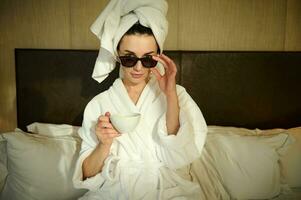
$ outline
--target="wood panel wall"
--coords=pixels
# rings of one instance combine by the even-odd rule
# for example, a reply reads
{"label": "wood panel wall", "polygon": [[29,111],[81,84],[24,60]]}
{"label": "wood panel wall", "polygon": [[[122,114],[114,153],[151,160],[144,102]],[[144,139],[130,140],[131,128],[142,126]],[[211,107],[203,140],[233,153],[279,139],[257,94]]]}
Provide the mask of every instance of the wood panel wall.
{"label": "wood panel wall", "polygon": [[[165,45],[165,49],[170,50],[242,50],[301,51],[301,1],[297,0],[183,0],[168,0],[169,6],[168,18],[169,22],[169,33]],[[14,48],[43,48],[66,49],[99,49],[99,40],[90,32],[89,27],[109,0],[49,0],[45,1],[35,0],[1,0],[0,5],[0,128],[0,132],[12,130],[16,127],[16,99],[14,57]]]}

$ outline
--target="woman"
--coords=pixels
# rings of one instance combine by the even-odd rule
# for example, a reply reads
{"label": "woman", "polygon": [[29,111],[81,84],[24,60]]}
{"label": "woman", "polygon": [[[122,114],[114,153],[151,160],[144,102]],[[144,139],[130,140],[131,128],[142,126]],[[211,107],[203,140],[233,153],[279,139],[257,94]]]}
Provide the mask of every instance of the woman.
{"label": "woman", "polygon": [[[205,140],[207,131],[206,123],[199,108],[187,93],[184,88],[176,84],[176,75],[177,69],[175,63],[164,54],[158,54],[161,50],[157,40],[151,28],[146,27],[137,22],[121,37],[117,45],[117,57],[121,65],[121,77],[114,82],[110,89],[94,97],[88,104],[85,110],[83,124],[79,132],[82,139],[82,146],[74,177],[75,187],[86,188],[90,190],[80,199],[198,199],[202,191],[199,185],[178,175],[175,170],[189,165],[194,160],[200,157]],[[133,132],[119,134],[110,121],[110,115],[116,113],[141,113],[141,120]],[[157,62],[164,66],[165,72],[163,75],[157,68]]]}

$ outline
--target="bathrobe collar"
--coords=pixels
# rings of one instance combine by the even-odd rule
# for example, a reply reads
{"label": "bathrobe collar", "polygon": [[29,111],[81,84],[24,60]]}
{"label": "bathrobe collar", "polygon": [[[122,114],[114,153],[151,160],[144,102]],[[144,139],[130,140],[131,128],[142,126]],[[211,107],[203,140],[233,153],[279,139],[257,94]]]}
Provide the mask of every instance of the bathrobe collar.
{"label": "bathrobe collar", "polygon": [[136,106],[134,103],[129,96],[129,95],[124,85],[122,80],[119,78],[115,80],[115,81],[109,90],[109,94],[111,98],[111,99],[115,99],[113,103],[117,111],[121,113],[144,113],[148,107],[149,104],[150,106],[159,94],[161,92],[159,91],[158,90],[157,82],[154,76],[148,82],[144,88],[138,100]]}

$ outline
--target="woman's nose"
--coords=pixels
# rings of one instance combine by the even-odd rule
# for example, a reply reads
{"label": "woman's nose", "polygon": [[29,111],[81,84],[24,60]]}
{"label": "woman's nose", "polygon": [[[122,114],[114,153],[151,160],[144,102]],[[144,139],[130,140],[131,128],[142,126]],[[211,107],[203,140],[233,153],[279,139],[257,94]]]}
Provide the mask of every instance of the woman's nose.
{"label": "woman's nose", "polygon": [[138,61],[134,67],[134,68],[136,71],[140,71],[143,67],[143,66],[140,60],[138,60]]}

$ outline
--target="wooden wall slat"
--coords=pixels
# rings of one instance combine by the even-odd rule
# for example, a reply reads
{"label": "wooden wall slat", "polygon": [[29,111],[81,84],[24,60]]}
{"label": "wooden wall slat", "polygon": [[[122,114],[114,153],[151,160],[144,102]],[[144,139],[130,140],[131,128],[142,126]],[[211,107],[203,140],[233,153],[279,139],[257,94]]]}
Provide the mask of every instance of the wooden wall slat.
{"label": "wooden wall slat", "polygon": [[17,122],[16,99],[16,91],[15,72],[13,54],[13,46],[0,45],[0,101],[0,132],[3,131],[12,130],[16,128]]}
{"label": "wooden wall slat", "polygon": [[177,50],[179,49],[178,42],[178,32],[179,26],[178,28],[179,12],[179,1],[181,0],[167,0],[169,8],[168,9],[167,18],[169,25],[169,29],[167,37],[164,45],[164,49],[167,50]]}
{"label": "wooden wall slat", "polygon": [[13,7],[11,9],[13,12],[11,17],[14,19],[12,25],[9,21],[7,25],[12,28],[10,31],[12,36],[16,38],[16,43],[17,47],[34,48],[70,48],[71,41],[70,40],[70,17],[69,0],[64,0],[60,1],[54,0],[43,1],[35,0],[28,0],[20,1],[16,0],[11,2]]}
{"label": "wooden wall slat", "polygon": [[65,49],[70,48],[70,11],[69,0],[63,0],[59,1],[55,0],[42,1],[36,0],[25,0],[21,1],[17,0],[1,0],[0,7],[0,25],[1,29],[0,34],[0,93],[1,98],[0,103],[0,131],[14,130],[17,124],[16,99],[14,51],[15,48],[61,48]]}
{"label": "wooden wall slat", "polygon": [[99,15],[109,1],[107,0],[70,0],[71,14],[71,41],[73,49],[98,49],[100,44],[99,39],[90,31],[90,27]]}
{"label": "wooden wall slat", "polygon": [[287,17],[286,26],[285,45],[285,50],[288,51],[300,51],[301,49],[301,1],[299,0],[287,0]]}
{"label": "wooden wall slat", "polygon": [[208,1],[192,0],[186,1],[180,0],[179,13],[180,13],[179,22],[179,48],[182,50],[283,50],[286,13],[286,0],[266,0],[262,1],[254,0],[243,1],[239,0],[212,0]]}

